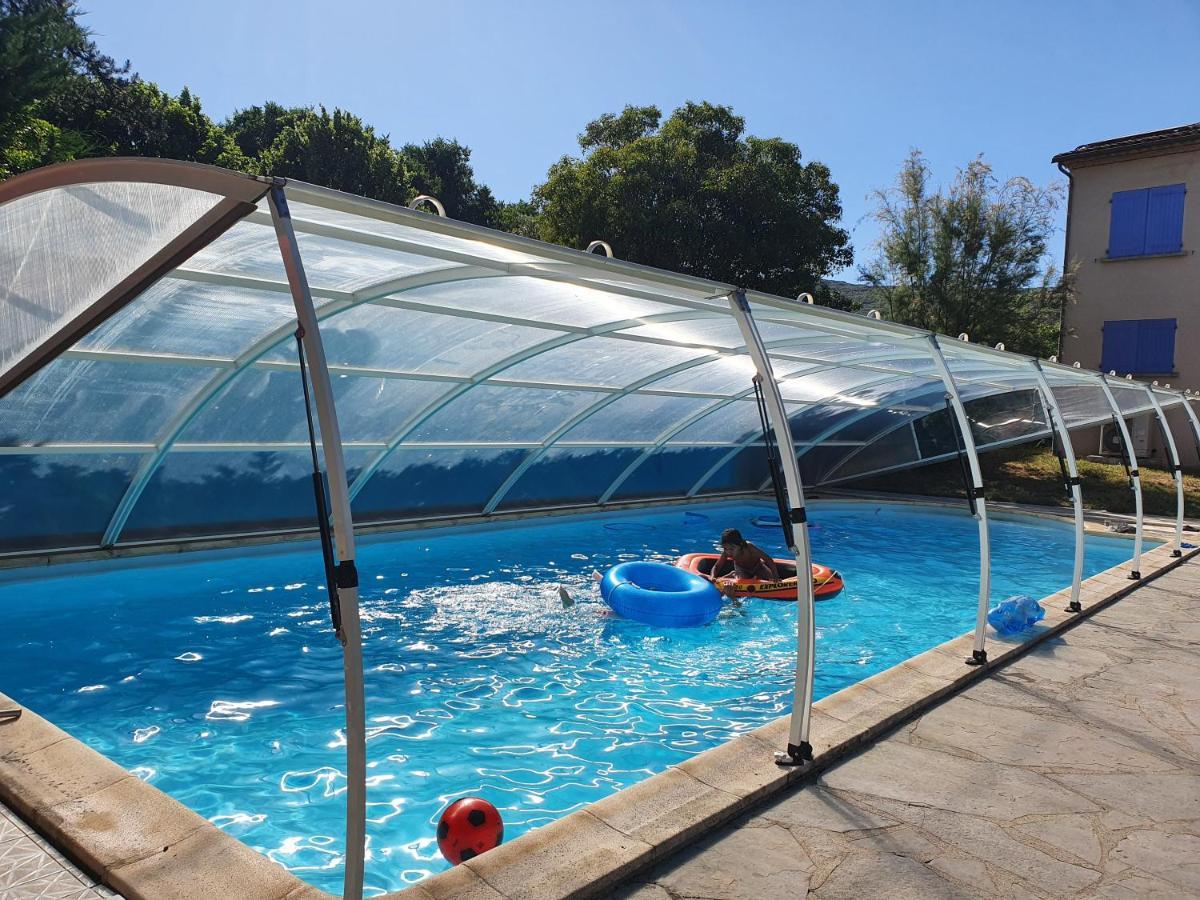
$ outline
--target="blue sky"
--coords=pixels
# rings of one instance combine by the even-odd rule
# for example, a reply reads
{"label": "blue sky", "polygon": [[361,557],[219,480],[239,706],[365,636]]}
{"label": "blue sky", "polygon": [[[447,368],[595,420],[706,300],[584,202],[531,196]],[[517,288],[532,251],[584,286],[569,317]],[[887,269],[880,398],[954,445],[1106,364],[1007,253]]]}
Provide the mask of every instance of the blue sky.
{"label": "blue sky", "polygon": [[[443,135],[471,146],[476,174],[504,200],[522,199],[558,157],[577,151],[576,137],[588,120],[630,104],[655,104],[667,112],[689,98],[727,104],[746,119],[750,133],[792,140],[807,158],[825,161],[839,185],[858,263],[869,260],[876,235],[867,195],[890,182],[910,147],[924,150],[940,183],[980,152],[1003,178],[1021,174],[1043,184],[1060,178],[1049,157],[1087,141],[1200,121],[1200,4],[1197,0],[1032,2],[741,2],[604,0],[598,3],[321,0],[208,0],[202,3],[141,0],[81,0],[100,47],[172,93],[188,85],[215,119],[269,99],[288,105],[322,104],[350,109],[399,144]],[[1061,230],[1052,249],[1061,256]]]}

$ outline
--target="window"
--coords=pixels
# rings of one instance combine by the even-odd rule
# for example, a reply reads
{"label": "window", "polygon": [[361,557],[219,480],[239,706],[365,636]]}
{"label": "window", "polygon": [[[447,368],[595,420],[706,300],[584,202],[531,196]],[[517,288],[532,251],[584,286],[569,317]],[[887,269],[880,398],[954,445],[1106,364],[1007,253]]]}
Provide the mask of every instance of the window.
{"label": "window", "polygon": [[1176,327],[1176,318],[1162,319],[1128,320],[1106,321],[1103,326],[1103,347],[1101,365],[1102,371],[1115,371],[1120,374],[1166,374],[1174,372],[1174,351]]}
{"label": "window", "polygon": [[1182,237],[1184,204],[1186,189],[1184,184],[1170,185],[1116,192],[1112,194],[1109,244],[1107,256],[1111,259],[1181,252],[1183,248]]}

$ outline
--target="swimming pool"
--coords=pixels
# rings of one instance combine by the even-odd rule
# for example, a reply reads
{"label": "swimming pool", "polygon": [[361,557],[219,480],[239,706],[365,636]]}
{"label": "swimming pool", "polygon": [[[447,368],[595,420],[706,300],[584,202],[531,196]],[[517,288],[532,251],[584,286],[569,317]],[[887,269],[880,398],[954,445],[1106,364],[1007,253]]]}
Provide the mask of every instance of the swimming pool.
{"label": "swimming pool", "polygon": [[[433,839],[437,814],[455,796],[482,795],[501,807],[509,839],[789,711],[795,648],[795,605],[763,600],[729,607],[704,629],[662,630],[607,616],[590,575],[626,558],[664,558],[710,547],[724,527],[740,527],[747,538],[781,555],[779,532],[751,524],[773,506],[742,502],[562,517],[364,539],[360,554],[368,726],[369,890],[396,889],[444,867]],[[318,555],[311,546],[17,571],[0,577],[8,650],[0,656],[0,688],[318,887],[339,892],[345,782],[340,648],[331,633]],[[841,570],[848,586],[840,597],[817,605],[817,697],[827,695],[973,627],[978,575],[976,524],[965,512],[865,503],[815,503],[811,508],[814,558]],[[993,521],[993,601],[1015,593],[1043,596],[1069,584],[1073,533],[1067,524],[1031,519]],[[1096,535],[1088,539],[1085,574],[1093,574],[1129,558],[1130,541]],[[557,592],[562,582],[580,602],[564,610]]]}

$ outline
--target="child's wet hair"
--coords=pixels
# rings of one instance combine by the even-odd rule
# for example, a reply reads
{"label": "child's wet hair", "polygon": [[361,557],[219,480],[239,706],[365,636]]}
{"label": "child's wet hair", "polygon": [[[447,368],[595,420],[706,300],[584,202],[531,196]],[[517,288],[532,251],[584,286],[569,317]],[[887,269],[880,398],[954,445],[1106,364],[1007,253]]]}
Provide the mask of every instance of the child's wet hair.
{"label": "child's wet hair", "polygon": [[738,529],[730,528],[723,531],[721,535],[720,541],[722,545],[730,545],[741,546],[747,543]]}

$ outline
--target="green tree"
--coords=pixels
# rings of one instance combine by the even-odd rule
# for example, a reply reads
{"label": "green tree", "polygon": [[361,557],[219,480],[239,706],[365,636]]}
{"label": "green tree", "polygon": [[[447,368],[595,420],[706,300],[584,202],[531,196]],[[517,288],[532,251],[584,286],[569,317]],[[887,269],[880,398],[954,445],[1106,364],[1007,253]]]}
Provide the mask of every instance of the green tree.
{"label": "green tree", "polygon": [[324,108],[285,108],[269,102],[263,107],[239,111],[225,124],[229,136],[247,158],[247,167],[255,172],[289,177],[388,202],[403,204],[415,195],[408,165],[402,155],[391,146],[387,137],[378,135],[357,116],[337,108],[331,113]]}
{"label": "green tree", "polygon": [[86,153],[87,143],[80,135],[49,120],[44,103],[80,77],[111,81],[128,71],[128,62],[123,67],[98,51],[87,30],[77,22],[78,11],[73,0],[0,0],[0,178],[42,165],[71,159]]}
{"label": "green tree", "polygon": [[456,141],[439,137],[421,144],[406,144],[401,152],[412,174],[413,186],[417,192],[434,196],[442,203],[450,217],[480,225],[497,225],[499,205],[488,187],[477,184],[470,162],[471,150]]}
{"label": "green tree", "polygon": [[931,190],[931,170],[919,151],[913,151],[903,165],[893,188],[875,192],[875,216],[882,228],[877,258],[859,273],[876,290],[888,319],[946,334],[968,333],[973,341],[987,343],[1005,342],[1006,348],[1045,357],[1056,352],[1062,309],[1072,299],[1072,278],[1062,277],[1047,260],[1047,245],[1062,192],[1058,184],[1042,188],[1021,177],[1000,184],[981,157],[971,161],[945,192]]}
{"label": "green tree", "polygon": [[185,87],[176,97],[134,75],[109,80],[86,76],[75,77],[41,105],[47,118],[62,130],[75,134],[83,144],[83,156],[139,156],[195,161],[239,169],[246,169],[246,159],[227,133],[203,112],[200,101]]}
{"label": "green tree", "polygon": [[798,146],[778,138],[763,139],[745,135],[745,121],[726,107],[703,103],[687,103],[664,121],[657,107],[627,107],[619,114],[607,114],[588,124],[579,139],[581,157],[564,157],[550,168],[546,182],[535,189],[536,232],[543,239],[579,248],[596,238],[609,242],[621,258],[788,296],[810,291],[822,302],[837,302],[821,281],[823,275],[853,262],[847,233],[837,225],[842,212],[838,191],[827,167],[818,162],[802,163]]}

